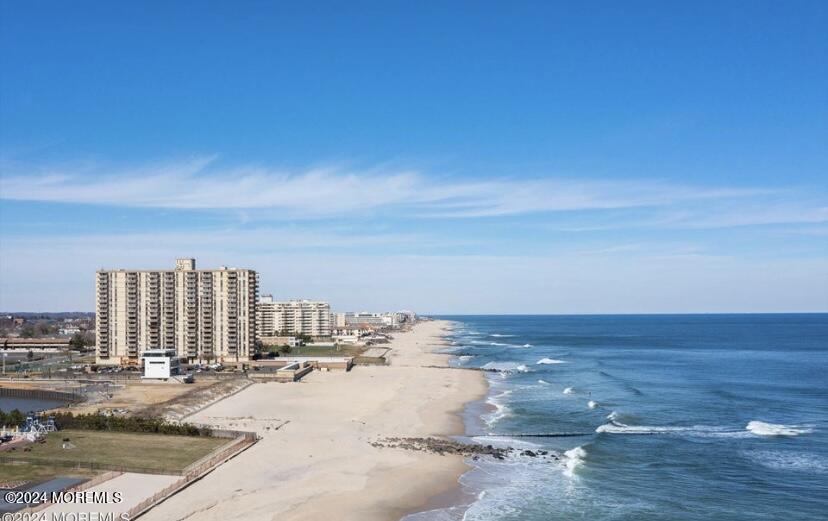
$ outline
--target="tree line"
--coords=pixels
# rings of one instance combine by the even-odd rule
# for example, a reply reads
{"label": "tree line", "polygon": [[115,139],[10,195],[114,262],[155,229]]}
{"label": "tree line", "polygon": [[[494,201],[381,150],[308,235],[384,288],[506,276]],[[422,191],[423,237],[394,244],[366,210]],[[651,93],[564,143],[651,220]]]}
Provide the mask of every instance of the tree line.
{"label": "tree line", "polygon": [[[212,429],[185,423],[172,423],[160,418],[155,418],[135,416],[114,416],[97,413],[76,415],[70,412],[54,414],[55,425],[60,429],[66,429],[138,433],[150,433],[170,435],[197,436],[212,437]],[[16,409],[9,412],[0,411],[0,424],[8,427],[21,426],[25,423],[26,415]],[[40,422],[45,422],[47,415],[39,415]]]}

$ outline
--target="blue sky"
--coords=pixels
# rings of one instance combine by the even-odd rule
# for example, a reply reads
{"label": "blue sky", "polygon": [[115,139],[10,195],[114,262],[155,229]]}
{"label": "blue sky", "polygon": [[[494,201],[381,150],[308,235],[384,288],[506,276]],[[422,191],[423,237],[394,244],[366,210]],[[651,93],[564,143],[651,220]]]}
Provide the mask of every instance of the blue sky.
{"label": "blue sky", "polygon": [[260,271],[262,291],[284,298],[325,298],[340,310],[409,308],[444,313],[572,313],[828,311],[828,35],[828,5],[824,2],[548,2],[318,3],[302,6],[269,2],[0,2],[0,310],[92,310],[94,271],[100,267],[170,267],[175,256],[195,256],[201,266],[242,265]]}

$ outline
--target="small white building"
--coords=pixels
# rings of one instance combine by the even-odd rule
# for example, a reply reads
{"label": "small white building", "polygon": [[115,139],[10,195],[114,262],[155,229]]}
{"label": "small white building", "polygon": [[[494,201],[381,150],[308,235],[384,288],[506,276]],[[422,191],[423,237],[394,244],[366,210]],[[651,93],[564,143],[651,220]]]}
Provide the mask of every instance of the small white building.
{"label": "small white building", "polygon": [[148,379],[167,379],[174,375],[180,374],[180,362],[176,355],[175,349],[150,349],[144,351],[142,356],[143,366],[143,378]]}

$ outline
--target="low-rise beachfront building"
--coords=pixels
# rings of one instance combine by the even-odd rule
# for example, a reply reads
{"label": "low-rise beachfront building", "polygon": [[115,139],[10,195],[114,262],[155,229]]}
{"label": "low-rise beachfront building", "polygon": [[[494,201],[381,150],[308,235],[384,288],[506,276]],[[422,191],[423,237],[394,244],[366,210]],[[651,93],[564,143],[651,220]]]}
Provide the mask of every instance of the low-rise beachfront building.
{"label": "low-rise beachfront building", "polygon": [[259,336],[258,338],[262,345],[266,347],[281,346],[287,346],[292,348],[301,346],[302,342],[300,339],[294,336]]}
{"label": "low-rise beachfront building", "polygon": [[275,301],[271,295],[263,295],[259,300],[256,308],[258,333],[259,337],[295,334],[316,337],[331,337],[331,319],[330,306],[327,302],[302,300]]}
{"label": "low-rise beachfront building", "polygon": [[218,269],[197,270],[194,259],[177,259],[175,270],[129,270],[125,269],[99,270],[96,275],[96,363],[101,364],[123,364],[138,365],[144,352],[148,350],[173,349],[180,358],[190,362],[246,362],[254,350],[256,338],[256,318],[255,307],[258,294],[258,276],[254,270],[222,267]]}
{"label": "low-rise beachfront building", "polygon": [[180,362],[176,355],[175,349],[149,349],[142,352],[143,372],[143,379],[169,379],[171,376],[180,374]]}
{"label": "low-rise beachfront building", "polygon": [[335,342],[347,344],[354,344],[359,342],[362,338],[374,334],[376,327],[361,325],[350,326],[336,327],[332,329],[332,340]]}

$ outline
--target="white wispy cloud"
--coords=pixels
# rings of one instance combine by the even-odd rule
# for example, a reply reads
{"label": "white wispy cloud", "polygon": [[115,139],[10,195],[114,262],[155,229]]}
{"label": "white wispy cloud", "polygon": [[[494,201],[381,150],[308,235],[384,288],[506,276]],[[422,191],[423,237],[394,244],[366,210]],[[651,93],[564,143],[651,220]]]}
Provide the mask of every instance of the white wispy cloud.
{"label": "white wispy cloud", "polygon": [[567,179],[491,179],[476,181],[444,179],[409,169],[380,168],[356,170],[339,167],[319,167],[294,172],[257,166],[220,167],[213,156],[181,161],[149,164],[113,170],[105,166],[90,164],[79,167],[28,168],[1,164],[0,195],[3,199],[140,207],[187,209],[269,209],[286,212],[291,216],[328,216],[393,208],[407,216],[463,218],[516,215],[527,213],[657,207],[700,201],[742,199],[768,195],[776,191],[762,188],[699,187],[656,181],[586,181]]}

